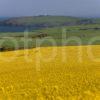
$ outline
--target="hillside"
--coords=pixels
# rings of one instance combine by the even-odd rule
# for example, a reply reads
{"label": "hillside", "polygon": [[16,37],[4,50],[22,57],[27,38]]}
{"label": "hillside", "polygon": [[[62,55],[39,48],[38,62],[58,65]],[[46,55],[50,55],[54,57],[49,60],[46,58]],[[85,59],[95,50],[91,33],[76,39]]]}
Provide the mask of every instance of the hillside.
{"label": "hillside", "polygon": [[26,30],[30,31],[39,29],[44,28],[51,27],[66,26],[73,25],[77,24],[77,23],[79,19],[79,18],[72,17],[58,16],[35,16],[31,17],[23,17],[11,18],[3,20],[0,21],[0,32],[24,32]]}
{"label": "hillside", "polygon": [[[36,42],[37,38],[39,41],[46,41],[40,46],[44,47],[45,46],[50,46],[53,44],[50,44],[50,37],[54,39],[56,43],[55,45],[58,46],[63,46],[62,41],[63,40],[62,35],[63,27],[66,31],[67,36],[64,38],[66,39],[70,37],[75,36],[81,39],[81,45],[88,45],[91,38],[100,36],[100,19],[94,18],[95,19],[83,18],[70,17],[64,16],[35,16],[31,17],[23,17],[11,18],[4,20],[0,21],[0,50],[4,51],[7,50],[14,50],[15,46],[14,47],[14,43],[12,43],[11,38],[14,38],[16,41],[18,45],[18,48],[16,49],[23,49],[25,44],[24,41],[24,31],[28,30],[29,31],[28,34],[29,35],[27,39],[28,43],[28,47],[25,48],[31,48],[36,47]],[[74,41],[70,41],[67,45],[79,45]],[[100,44],[100,41],[96,41],[92,44]]]}
{"label": "hillside", "polygon": [[61,16],[35,16],[31,17],[25,17],[11,18],[7,20],[4,21],[5,24],[22,25],[37,25],[41,26],[43,23],[44,27],[46,25],[57,26],[71,23],[75,24],[80,18],[73,17]]}
{"label": "hillside", "polygon": [[24,32],[26,30],[30,31],[39,29],[44,28],[58,27],[67,26],[83,25],[83,24],[87,25],[85,24],[100,24],[100,18],[80,18],[76,17],[64,16],[48,16],[50,15],[46,16],[44,16],[40,15],[42,16],[37,16],[23,17],[19,17],[5,18],[2,20],[0,20],[0,32]]}
{"label": "hillside", "polygon": [[85,18],[81,18],[66,16],[32,16],[30,17],[21,17],[11,18],[7,20],[1,22],[1,24],[6,25],[10,25],[23,26],[27,26],[42,27],[47,27],[62,26],[74,25],[81,24],[90,24],[97,23],[97,21],[99,21],[98,24],[100,21],[100,19]]}

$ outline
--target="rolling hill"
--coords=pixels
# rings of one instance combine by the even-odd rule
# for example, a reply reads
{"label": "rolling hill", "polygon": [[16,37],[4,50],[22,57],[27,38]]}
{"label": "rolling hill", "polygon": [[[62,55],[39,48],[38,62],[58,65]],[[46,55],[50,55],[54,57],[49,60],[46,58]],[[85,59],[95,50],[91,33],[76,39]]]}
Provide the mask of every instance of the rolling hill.
{"label": "rolling hill", "polygon": [[[0,51],[13,50],[15,49],[14,43],[12,42],[11,38],[14,38],[18,45],[19,46],[18,49],[23,49],[25,44],[24,43],[24,31],[26,30],[30,31],[29,32],[28,36],[29,35],[27,39],[28,47],[26,48],[31,48],[36,47],[36,42],[37,38],[39,41],[46,41],[41,45],[42,47],[47,46],[51,46],[50,42],[50,37],[54,39],[56,43],[55,45],[58,46],[62,46],[62,39],[63,41],[62,34],[63,28],[66,29],[67,34],[66,39],[70,37],[75,36],[81,39],[81,45],[87,45],[89,44],[89,40],[94,37],[99,37],[100,35],[100,19],[98,18],[81,18],[66,16],[32,16],[30,17],[21,17],[11,18],[3,20],[0,21]],[[67,45],[79,45],[74,41],[70,41]],[[92,44],[100,44],[100,42],[98,41],[96,41]]]}
{"label": "rolling hill", "polygon": [[3,31],[4,29],[4,32],[21,32],[25,30],[25,29],[29,29],[29,31],[32,31],[33,28],[34,30],[37,29],[45,28],[50,27],[48,28],[53,27],[69,26],[79,25],[86,24],[100,24],[100,19],[98,18],[99,19],[87,18],[80,18],[76,17],[64,16],[51,16],[47,15],[49,16],[37,16],[25,17],[21,17],[11,18],[1,21],[0,22],[0,27],[3,27],[1,28],[0,29],[0,31]]}

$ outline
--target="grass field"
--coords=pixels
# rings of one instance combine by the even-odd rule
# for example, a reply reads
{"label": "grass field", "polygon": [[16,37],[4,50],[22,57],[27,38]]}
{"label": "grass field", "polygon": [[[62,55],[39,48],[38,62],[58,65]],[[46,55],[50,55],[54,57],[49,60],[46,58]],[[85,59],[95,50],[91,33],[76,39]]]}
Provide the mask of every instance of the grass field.
{"label": "grass field", "polygon": [[[100,54],[99,49],[100,51],[100,46],[92,45],[93,46],[74,46],[54,47],[48,47],[36,48],[28,50],[24,50],[5,52],[0,52],[0,100],[100,100]],[[91,55],[89,49],[90,47],[92,48],[92,52],[94,56],[95,59],[91,59]],[[51,58],[53,49],[58,51],[53,55],[55,57]],[[12,58],[14,55],[16,51],[16,55],[13,60]],[[27,56],[24,55],[24,52],[27,52]],[[77,51],[80,50],[77,48],[81,48],[81,51]],[[40,53],[41,57],[38,57]],[[81,56],[81,62],[80,59],[79,59]],[[89,53],[90,55],[87,54]]]}
{"label": "grass field", "polygon": [[[9,33],[11,32],[5,33],[0,33],[0,47],[3,47],[4,49],[4,51],[10,50],[14,50],[15,48],[15,43],[12,41],[15,40],[15,41],[18,45],[18,49],[23,49],[24,47],[24,43],[25,45],[24,41],[27,41],[28,45],[29,46],[25,48],[31,48],[36,47],[36,44],[37,38],[39,42],[43,41],[45,42],[41,43],[41,47],[45,47],[52,46],[52,43],[49,42],[53,39],[55,41],[55,45],[53,46],[61,46],[63,45],[62,40],[65,41],[69,38],[72,37],[76,37],[81,39],[81,45],[88,45],[92,38],[98,38],[100,37],[100,25],[98,24],[89,24],[91,25],[86,25],[74,26],[60,27],[50,28],[46,28],[39,30],[35,30],[32,32],[28,32],[28,37],[26,38],[24,37],[25,33],[23,32],[15,32]],[[67,45],[80,45],[78,44],[74,41],[70,41]],[[96,45],[100,44],[100,43],[99,39],[98,39],[92,43],[92,45]],[[46,36],[41,36],[41,37],[39,36],[41,33],[45,35],[46,33]],[[65,31],[65,33],[63,33],[63,28]],[[65,34],[64,39],[62,36]]]}

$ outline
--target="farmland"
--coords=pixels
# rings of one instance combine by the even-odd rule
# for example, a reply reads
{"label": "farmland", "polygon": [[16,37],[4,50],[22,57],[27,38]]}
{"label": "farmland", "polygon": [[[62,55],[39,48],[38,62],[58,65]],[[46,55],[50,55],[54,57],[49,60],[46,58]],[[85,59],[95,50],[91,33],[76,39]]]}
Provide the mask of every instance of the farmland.
{"label": "farmland", "polygon": [[[53,47],[49,47],[35,48],[28,50],[22,50],[5,52],[1,52],[0,55],[0,96],[1,100],[23,100],[21,99],[28,100],[99,100],[100,98],[100,67],[99,69],[100,61],[100,51],[99,53],[100,46],[90,45],[90,46],[75,46]],[[92,48],[92,53],[94,57],[95,58],[91,59],[90,55],[88,55],[89,50],[88,47]],[[52,58],[53,49],[57,50],[56,54]],[[79,54],[80,53],[82,52],[82,57],[80,62],[79,58],[81,56],[77,54]],[[27,60],[25,54],[24,56],[24,52],[28,52],[27,55]],[[78,48],[80,47],[82,51],[80,52]],[[41,54],[41,57],[38,57],[38,54]],[[64,53],[64,58],[62,58]],[[16,52],[16,56],[14,56],[15,54]]]}
{"label": "farmland", "polygon": [[[67,39],[72,37],[76,37],[81,40],[81,43],[79,44],[77,44],[77,41],[73,41],[73,40],[69,42],[65,45],[89,45],[92,38],[99,38],[100,36],[100,19],[98,18],[82,18],[67,16],[41,16],[43,15],[39,16],[21,17],[9,18],[1,19],[0,22],[0,50],[3,51],[9,51],[19,49],[25,49],[23,48],[29,49],[33,48],[38,47],[37,43],[36,43],[37,41],[41,43],[42,44],[38,46],[45,47],[52,46],[52,44],[50,41],[55,41],[55,44],[54,42],[53,46],[62,46],[66,44],[62,43],[62,39],[65,43]],[[96,45],[100,44],[100,43],[99,39],[94,39],[96,40],[92,43],[90,44],[94,45]],[[25,45],[25,41],[27,41],[28,46],[26,48]],[[17,44],[18,45],[16,49],[15,44]],[[25,34],[28,34],[26,38],[25,35]],[[40,42],[43,41],[42,43]],[[65,29],[65,33],[64,31]]]}
{"label": "farmland", "polygon": [[[65,43],[67,39],[72,37],[76,37],[81,40],[81,44],[77,44],[77,41],[73,41],[73,40],[69,42],[65,45],[88,45],[91,41],[92,39],[96,38],[94,42],[90,43],[93,45],[99,45],[100,43],[99,39],[98,38],[100,37],[100,25],[98,24],[88,24],[90,25],[85,25],[69,26],[58,27],[50,28],[45,28],[37,30],[33,30],[33,32],[27,32],[29,31],[21,32],[14,32],[0,33],[0,47],[3,47],[3,51],[7,51],[16,49],[15,46],[16,42],[18,46],[17,50],[18,49],[24,49],[24,48],[25,43],[23,42],[27,41],[28,46],[26,47],[25,48],[27,49],[34,48],[38,46],[36,43],[37,40],[39,42],[42,44],[39,46],[44,47],[52,46],[52,44],[53,43],[49,41],[55,41],[55,44],[53,46],[63,46],[64,44],[63,42],[62,44],[62,39]],[[27,34],[28,34],[26,38],[25,35]],[[41,43],[41,41],[42,41],[44,42]],[[65,30],[65,32],[62,31]]]}
{"label": "farmland", "polygon": [[35,16],[31,17],[25,17],[2,19],[0,21],[0,100],[99,100],[100,98],[100,18],[81,18],[61,16]]}

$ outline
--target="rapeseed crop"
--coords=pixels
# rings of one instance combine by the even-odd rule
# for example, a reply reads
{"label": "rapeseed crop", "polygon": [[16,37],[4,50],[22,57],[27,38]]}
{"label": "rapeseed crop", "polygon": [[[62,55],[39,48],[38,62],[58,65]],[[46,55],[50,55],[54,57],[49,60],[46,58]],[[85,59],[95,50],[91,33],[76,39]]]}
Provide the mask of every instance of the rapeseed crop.
{"label": "rapeseed crop", "polygon": [[74,46],[54,47],[48,47],[36,48],[28,50],[22,50],[6,52],[1,52],[0,55],[0,100],[100,100],[100,51],[100,47],[99,45],[95,45],[91,46],[87,45],[89,46]]}

